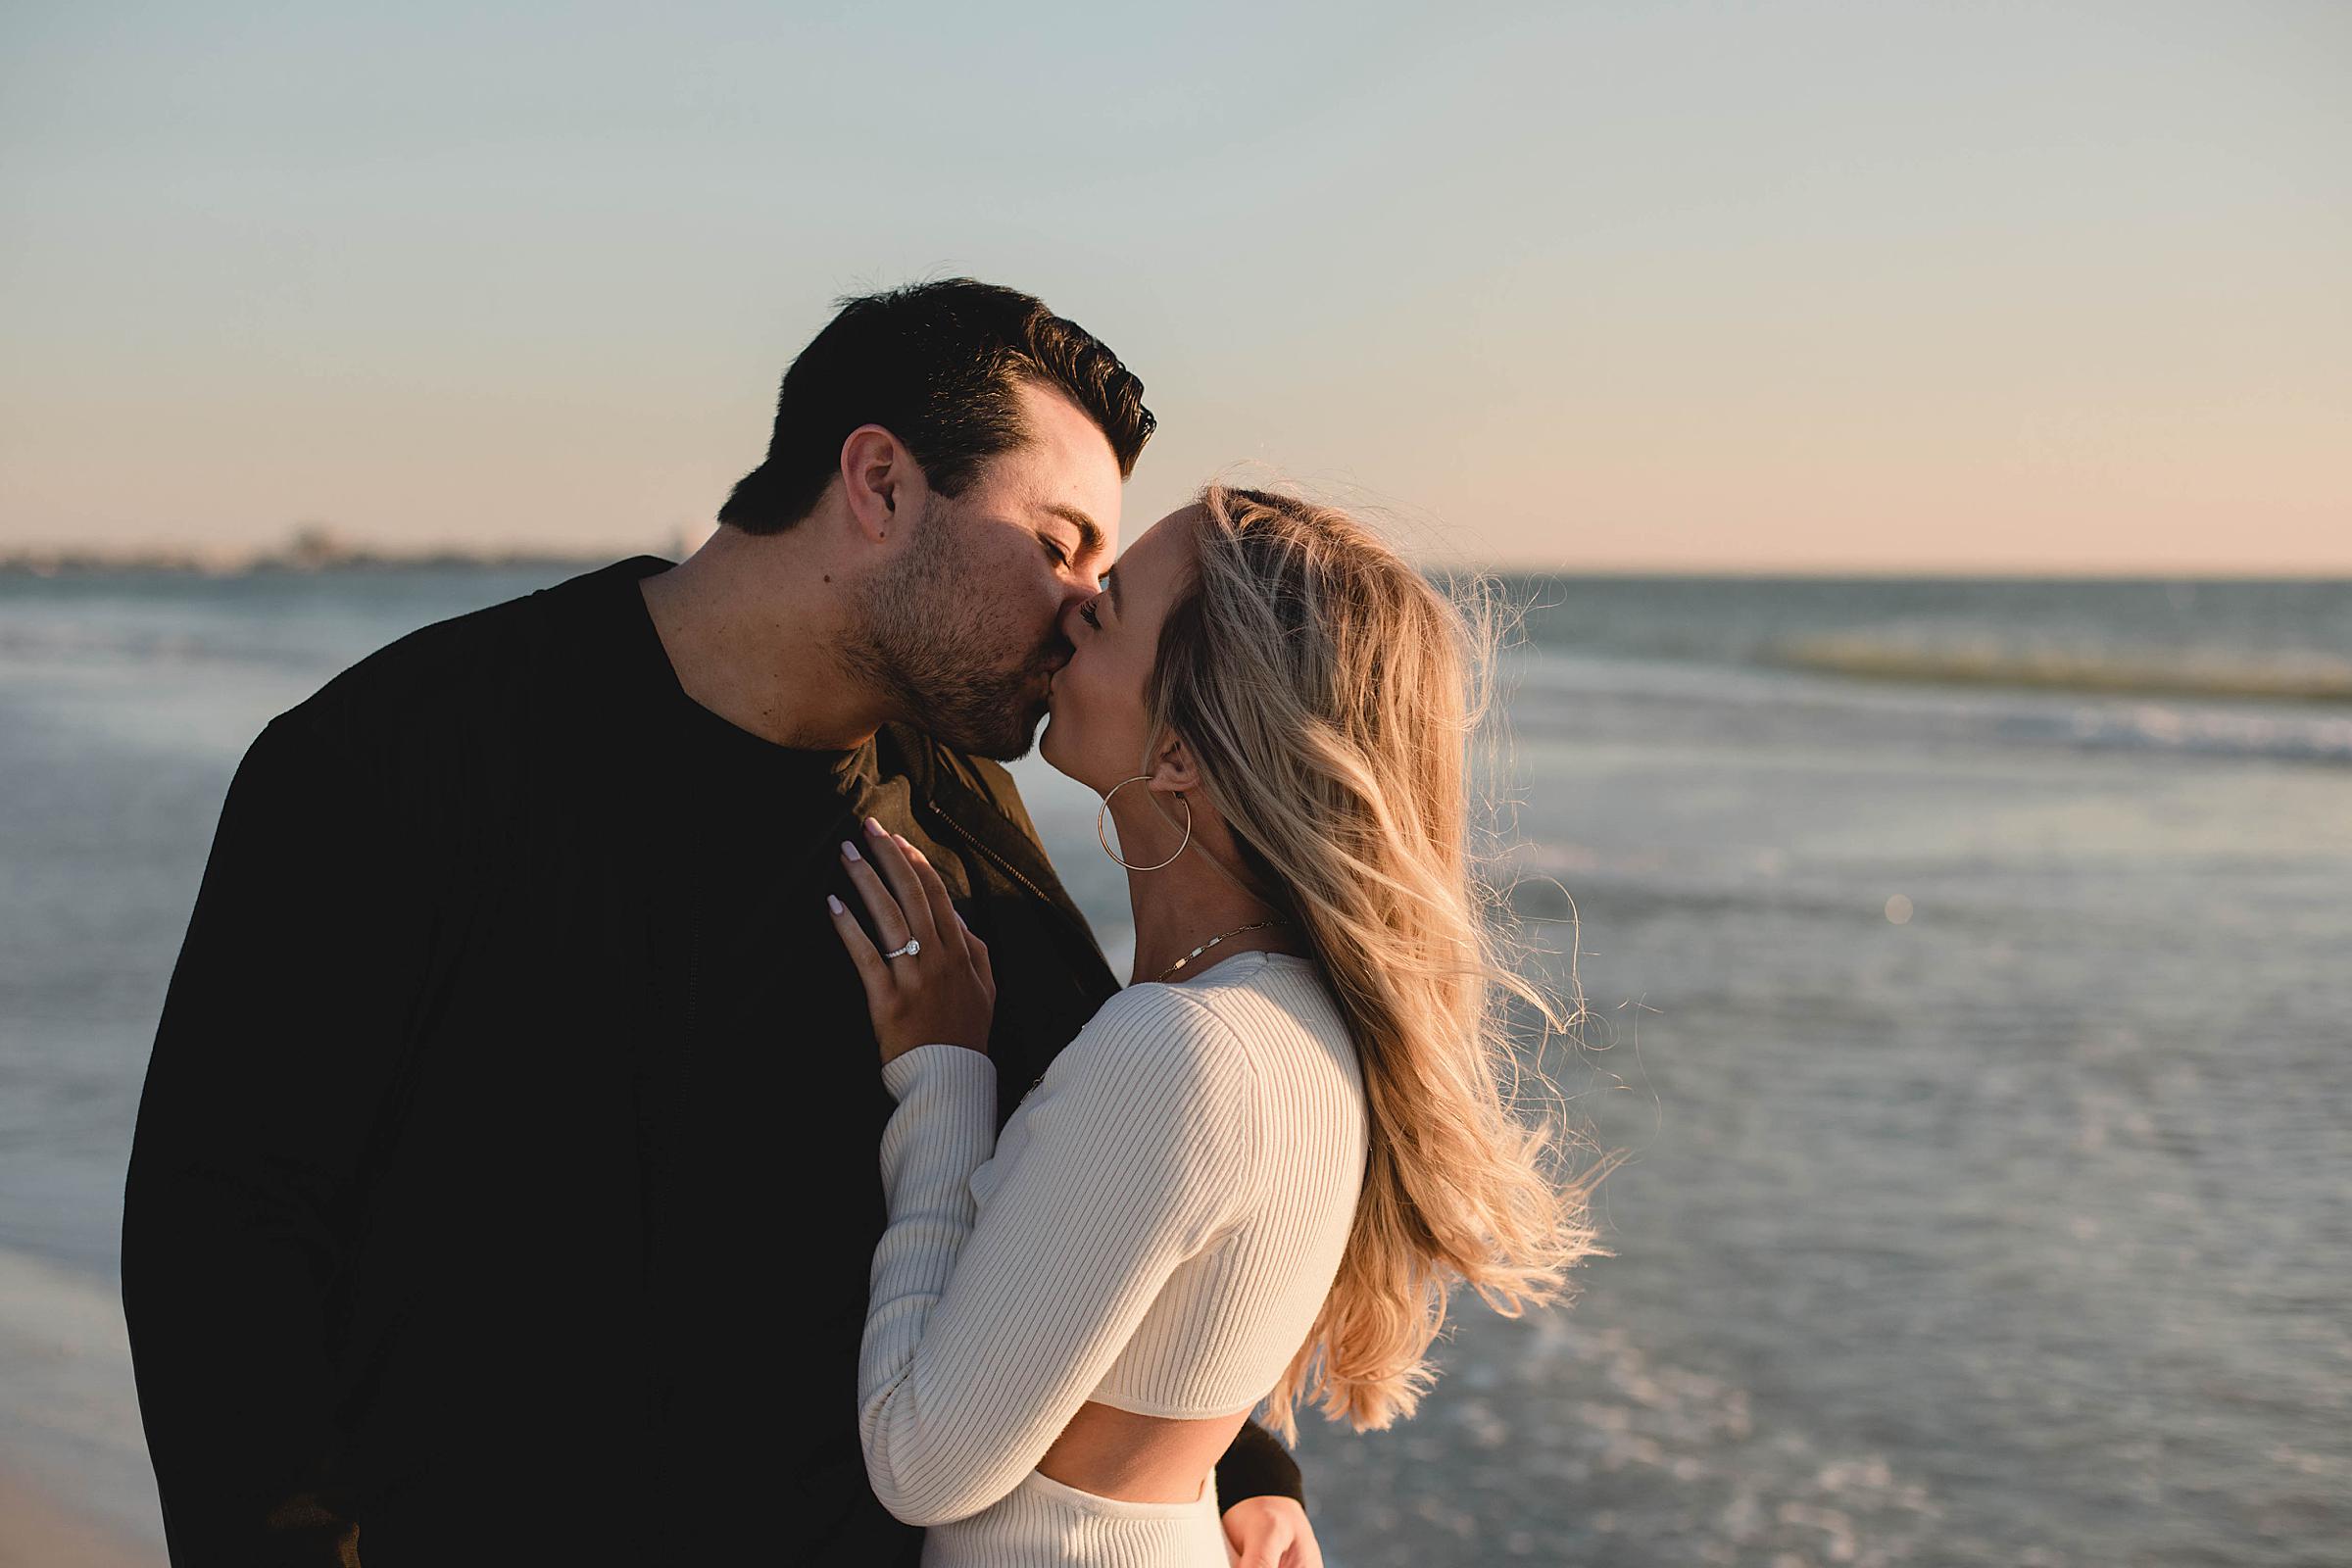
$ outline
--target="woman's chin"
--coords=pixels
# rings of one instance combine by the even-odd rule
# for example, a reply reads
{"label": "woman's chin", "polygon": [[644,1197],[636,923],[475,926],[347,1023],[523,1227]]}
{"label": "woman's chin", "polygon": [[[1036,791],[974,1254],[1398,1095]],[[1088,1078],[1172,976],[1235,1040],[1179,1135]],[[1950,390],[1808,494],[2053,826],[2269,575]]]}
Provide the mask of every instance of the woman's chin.
{"label": "woman's chin", "polygon": [[1049,704],[1048,714],[1044,728],[1039,736],[1037,748],[1039,757],[1049,765],[1067,776],[1067,770],[1060,758],[1060,750],[1056,742],[1057,722]]}

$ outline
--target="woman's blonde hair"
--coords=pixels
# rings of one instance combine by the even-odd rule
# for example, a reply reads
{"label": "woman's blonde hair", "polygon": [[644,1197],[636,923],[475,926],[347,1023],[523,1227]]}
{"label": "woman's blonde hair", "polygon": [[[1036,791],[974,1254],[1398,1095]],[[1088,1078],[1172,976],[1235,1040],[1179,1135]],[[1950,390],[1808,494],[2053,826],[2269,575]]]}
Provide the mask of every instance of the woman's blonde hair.
{"label": "woman's blonde hair", "polygon": [[1194,754],[1204,794],[1234,833],[1251,889],[1283,909],[1311,945],[1347,1022],[1363,1070],[1370,1137],[1367,1172],[1338,1276],[1306,1342],[1267,1400],[1267,1424],[1294,1439],[1296,1402],[1309,1396],[1361,1431],[1410,1415],[1434,1375],[1426,1360],[1455,1284],[1466,1284],[1504,1316],[1566,1297],[1565,1271],[1598,1248],[1585,1200],[1600,1169],[1569,1182],[1556,1173],[1556,1127],[1523,1117],[1516,1102],[1522,1075],[1505,1029],[1509,998],[1522,998],[1554,1029],[1566,1026],[1550,1001],[1502,961],[1494,894],[1472,864],[1470,757],[1483,714],[1494,642],[1491,615],[1438,588],[1348,514],[1287,495],[1211,483],[1195,511],[1198,566],[1164,623],[1147,699],[1154,732],[1182,737]]}

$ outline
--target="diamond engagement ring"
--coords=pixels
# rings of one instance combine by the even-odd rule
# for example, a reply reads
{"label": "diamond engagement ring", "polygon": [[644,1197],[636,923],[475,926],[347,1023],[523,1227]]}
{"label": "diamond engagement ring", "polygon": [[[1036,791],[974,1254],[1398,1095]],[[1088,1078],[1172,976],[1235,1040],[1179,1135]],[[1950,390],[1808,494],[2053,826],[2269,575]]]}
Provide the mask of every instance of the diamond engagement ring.
{"label": "diamond engagement ring", "polygon": [[884,958],[894,958],[918,956],[920,952],[920,942],[910,937],[905,946],[883,955]]}

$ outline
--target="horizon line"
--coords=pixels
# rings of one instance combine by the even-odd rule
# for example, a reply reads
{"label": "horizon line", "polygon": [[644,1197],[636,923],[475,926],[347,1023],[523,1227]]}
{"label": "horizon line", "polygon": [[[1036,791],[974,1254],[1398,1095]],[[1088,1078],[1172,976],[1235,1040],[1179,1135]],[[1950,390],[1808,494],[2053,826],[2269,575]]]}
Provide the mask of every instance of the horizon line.
{"label": "horizon line", "polygon": [[[0,570],[47,575],[60,571],[171,570],[228,576],[255,570],[314,570],[347,566],[600,564],[642,554],[682,562],[702,547],[720,525],[710,520],[684,521],[629,539],[568,543],[472,540],[369,541],[317,519],[298,523],[271,542],[186,544],[128,540],[74,545],[27,541],[0,544]],[[1456,548],[1416,551],[1400,552],[1425,572],[1612,579],[1890,580],[1899,579],[2004,581],[2044,580],[2152,581],[2216,580],[2286,582],[2352,580],[2352,562],[2296,565],[2278,562],[2060,563],[1934,561],[1908,563],[1805,559],[1779,562],[1751,557],[1709,562],[1677,559],[1540,560],[1509,552],[1482,559]]]}
{"label": "horizon line", "polygon": [[[581,547],[534,544],[383,547],[337,539],[267,546],[227,547],[0,545],[0,572],[46,576],[67,572],[168,571],[228,576],[252,573],[447,566],[599,565],[639,554],[683,561],[678,542]],[[1809,562],[1533,562],[1522,558],[1480,561],[1449,555],[1418,559],[1415,564],[1428,571],[1592,579],[1858,581],[1904,579],[2001,581],[2056,580],[2138,581],[2352,582],[2352,564],[2299,566],[2269,563],[2238,564],[2201,563],[2157,566],[2142,564]]]}

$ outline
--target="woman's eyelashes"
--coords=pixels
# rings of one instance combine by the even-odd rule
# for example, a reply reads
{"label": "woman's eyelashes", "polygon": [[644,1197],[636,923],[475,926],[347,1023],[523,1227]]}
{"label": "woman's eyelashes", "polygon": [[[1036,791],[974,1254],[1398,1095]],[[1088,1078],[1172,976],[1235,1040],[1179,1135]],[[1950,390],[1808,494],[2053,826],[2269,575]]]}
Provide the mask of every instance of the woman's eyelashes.
{"label": "woman's eyelashes", "polygon": [[1078,611],[1079,615],[1089,626],[1098,631],[1102,630],[1095,600],[1089,600],[1080,605]]}

